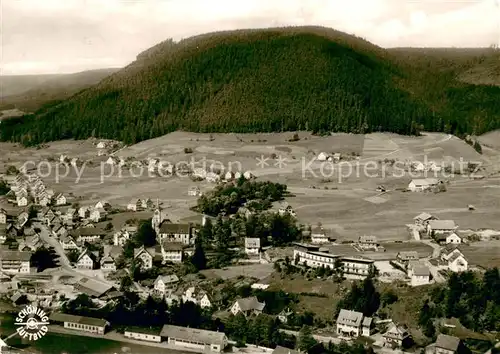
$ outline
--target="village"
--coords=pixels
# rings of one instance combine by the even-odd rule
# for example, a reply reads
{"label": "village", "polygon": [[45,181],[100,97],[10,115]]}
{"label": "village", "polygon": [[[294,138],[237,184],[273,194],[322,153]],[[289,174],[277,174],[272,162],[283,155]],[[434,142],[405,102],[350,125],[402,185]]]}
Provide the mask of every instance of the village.
{"label": "village", "polygon": [[[356,237],[343,237],[342,232],[321,218],[301,220],[298,189],[279,182],[272,182],[259,170],[226,171],[192,168],[186,172],[189,178],[182,192],[190,202],[190,217],[178,218],[168,197],[152,193],[144,198],[134,197],[127,202],[104,199],[91,200],[74,190],[69,192],[39,176],[36,170],[10,164],[2,178],[9,190],[0,203],[0,275],[2,279],[0,290],[5,300],[17,306],[35,304],[50,311],[51,331],[85,336],[90,334],[121,341],[194,352],[220,352],[245,345],[242,335],[171,322],[153,326],[117,324],[103,317],[78,315],[62,310],[82,301],[96,313],[120,303],[133,292],[140,302],[153,298],[172,308],[190,303],[217,323],[232,323],[242,316],[249,322],[262,315],[271,316],[281,334],[301,339],[304,326],[313,328],[313,339],[326,344],[357,343],[364,338],[374,351],[382,353],[417,352],[423,344],[421,331],[373,311],[370,316],[349,307],[335,309],[333,303],[326,326],[304,320],[305,312],[291,300],[290,290],[277,288],[276,279],[306,279],[312,282],[347,284],[373,282],[415,290],[446,283],[452,275],[471,271],[484,274],[487,267],[476,259],[470,247],[479,242],[488,243],[495,250],[500,233],[488,233],[461,227],[461,221],[436,215],[430,209],[416,210],[412,217],[396,218],[398,228],[404,230],[404,239],[386,238],[361,230]],[[445,195],[452,186],[446,178],[415,177],[396,188],[392,179],[374,181],[370,203],[383,208],[383,203],[377,201],[392,191],[421,198]],[[150,174],[175,176],[178,168],[155,157],[140,159],[114,154],[124,148],[116,143],[101,141],[95,143],[95,156],[105,165],[116,167],[144,166]],[[458,336],[442,333],[425,346],[425,354],[462,353],[466,345]],[[338,152],[319,152],[316,163],[328,162],[357,161],[359,157]],[[255,352],[298,353],[300,349],[286,348],[284,339],[274,350],[253,342]],[[88,163],[85,159],[62,154],[51,162],[78,167]],[[410,162],[404,168],[417,172],[442,172],[434,161],[426,165]],[[462,213],[474,213],[479,205],[463,204]],[[226,294],[228,288],[243,289]]]}

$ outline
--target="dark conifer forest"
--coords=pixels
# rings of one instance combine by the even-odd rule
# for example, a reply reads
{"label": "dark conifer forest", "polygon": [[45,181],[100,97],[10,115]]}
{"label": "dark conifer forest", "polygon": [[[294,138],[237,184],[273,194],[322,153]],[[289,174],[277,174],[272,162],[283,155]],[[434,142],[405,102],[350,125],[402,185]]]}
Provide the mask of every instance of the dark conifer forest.
{"label": "dark conifer forest", "polygon": [[19,142],[28,145],[69,138],[84,139],[92,136],[121,140],[127,143],[134,143],[178,130],[201,132],[269,132],[307,130],[320,134],[332,131],[362,133],[386,131],[404,134],[418,134],[420,130],[445,132],[458,135],[483,133],[500,127],[500,86],[467,84],[461,77],[499,54],[493,49],[466,55],[449,51],[427,53],[410,49],[385,50],[359,38],[322,27],[297,27],[260,30],[244,30],[206,34],[176,42],[168,40],[139,54],[135,62],[106,78],[97,85],[84,90],[67,99],[47,104],[33,114],[4,120],[0,126],[0,140]]}

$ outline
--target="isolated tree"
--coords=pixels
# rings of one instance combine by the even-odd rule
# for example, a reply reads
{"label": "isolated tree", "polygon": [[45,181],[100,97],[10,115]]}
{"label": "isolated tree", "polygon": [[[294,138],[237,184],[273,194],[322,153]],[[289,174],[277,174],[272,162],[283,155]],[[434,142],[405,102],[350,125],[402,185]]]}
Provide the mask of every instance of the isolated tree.
{"label": "isolated tree", "polygon": [[206,257],[202,243],[202,241],[197,239],[195,245],[195,249],[193,254],[191,258],[191,262],[198,272],[200,270],[206,269],[207,265],[207,261]]}
{"label": "isolated tree", "polygon": [[128,291],[133,284],[133,281],[129,275],[127,275],[123,277],[120,282],[120,291]]}
{"label": "isolated tree", "polygon": [[135,238],[137,242],[138,245],[143,245],[146,247],[150,247],[155,245],[156,243],[156,233],[152,226],[151,221],[152,220],[144,220],[140,222],[138,230]]}

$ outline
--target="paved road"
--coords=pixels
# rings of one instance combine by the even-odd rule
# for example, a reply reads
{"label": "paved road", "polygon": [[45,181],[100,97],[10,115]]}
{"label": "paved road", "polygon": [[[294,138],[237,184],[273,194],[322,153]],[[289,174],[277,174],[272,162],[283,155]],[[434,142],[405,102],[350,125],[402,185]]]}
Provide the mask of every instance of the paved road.
{"label": "paved road", "polygon": [[59,260],[62,268],[73,271],[71,264],[64,251],[61,245],[55,238],[51,237],[51,234],[47,227],[43,225],[39,225],[40,230],[39,237],[45,242],[54,248],[59,257]]}

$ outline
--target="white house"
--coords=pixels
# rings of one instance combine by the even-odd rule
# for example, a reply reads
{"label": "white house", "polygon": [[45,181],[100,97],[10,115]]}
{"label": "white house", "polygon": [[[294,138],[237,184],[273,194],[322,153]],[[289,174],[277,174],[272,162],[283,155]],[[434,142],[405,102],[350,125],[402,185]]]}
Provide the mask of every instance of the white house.
{"label": "white house", "polygon": [[163,263],[168,262],[181,263],[183,259],[183,254],[184,244],[177,242],[171,242],[167,240],[163,240],[161,244],[161,248],[162,258]]}
{"label": "white house", "polygon": [[107,212],[102,208],[95,208],[91,210],[89,219],[96,223],[101,221],[105,219],[107,214]]}
{"label": "white house", "polygon": [[89,218],[90,216],[90,208],[88,207],[80,207],[78,210],[78,216],[83,219]]}
{"label": "white house", "polygon": [[457,248],[445,248],[441,254],[441,261],[445,263],[450,271],[455,272],[463,272],[468,270],[468,261],[462,252]]}
{"label": "white house", "polygon": [[317,160],[320,161],[327,161],[327,160],[329,156],[328,154],[324,152],[320,152],[317,157]]}
{"label": "white house", "polygon": [[249,171],[245,171],[243,174],[243,177],[247,180],[249,180],[255,177],[253,173]]}
{"label": "white house", "polygon": [[85,249],[80,255],[77,260],[76,265],[77,269],[86,269],[91,270],[95,268],[97,264],[97,259],[96,254]]}
{"label": "white house", "polygon": [[44,207],[50,204],[51,202],[51,200],[48,195],[45,193],[38,197],[38,204],[43,207]]}
{"label": "white house", "polygon": [[377,250],[378,248],[378,240],[376,236],[368,235],[370,236],[365,235],[364,236],[360,236],[358,239],[358,245],[360,248],[364,250],[371,249]]}
{"label": "white house", "polygon": [[106,255],[100,260],[100,268],[104,271],[116,271],[116,265],[115,260],[110,254]]}
{"label": "white house", "polygon": [[128,231],[124,230],[123,230],[115,233],[114,232],[113,239],[113,244],[116,246],[124,246],[126,242],[130,239],[130,234]]}
{"label": "white house", "polygon": [[317,226],[311,229],[311,242],[314,244],[324,244],[329,242],[328,236],[327,236],[325,231],[321,226]]}
{"label": "white house", "polygon": [[245,241],[245,253],[248,255],[259,255],[260,251],[260,238],[247,238],[246,236]]}
{"label": "white house", "polygon": [[0,253],[0,271],[5,273],[30,274],[30,268],[31,252],[11,251],[6,250],[2,250]]}
{"label": "white house", "polygon": [[213,172],[209,172],[207,173],[206,174],[206,181],[212,183],[216,183],[220,181],[220,176],[217,174]]}
{"label": "white house", "polygon": [[235,179],[235,173],[231,171],[229,171],[225,173],[224,178],[225,181],[230,181]]}
{"label": "white house", "polygon": [[191,186],[188,190],[188,195],[191,196],[198,197],[202,195],[202,194],[199,187],[195,186]]}
{"label": "white house", "polygon": [[18,196],[16,200],[18,207],[23,207],[27,206],[28,202],[28,201],[27,197],[23,196],[19,197]]}
{"label": "white house", "polygon": [[124,337],[136,340],[140,340],[149,342],[160,343],[162,342],[162,338],[160,334],[161,330],[152,328],[136,327],[128,327],[124,332]]}
{"label": "white house", "polygon": [[437,186],[439,182],[437,179],[433,178],[427,178],[425,179],[414,179],[409,183],[408,188],[410,191],[415,192],[420,192],[431,189],[433,187]]}
{"label": "white house", "polygon": [[447,235],[446,236],[446,244],[460,244],[462,243],[462,239],[461,238],[457,233],[453,232]]}
{"label": "white house", "polygon": [[172,289],[173,286],[179,282],[179,278],[174,274],[170,275],[159,275],[156,279],[154,283],[154,292],[159,295],[165,296],[169,289]]}
{"label": "white house", "polygon": [[111,204],[106,200],[101,200],[96,203],[94,207],[96,209],[101,209],[107,210],[111,209]]}
{"label": "white house", "polygon": [[428,267],[422,263],[415,261],[411,261],[408,267],[407,274],[410,279],[411,286],[417,286],[426,285],[430,283],[430,271]]}
{"label": "white house", "polygon": [[7,212],[3,209],[0,208],[0,224],[6,224],[7,222],[7,216],[8,216]]}
{"label": "white house", "polygon": [[383,335],[383,343],[384,347],[401,348],[410,337],[408,330],[404,326],[399,326],[393,323],[391,323],[387,330]]}
{"label": "white house", "polygon": [[355,338],[361,336],[363,333],[364,314],[360,312],[343,309],[341,309],[337,318],[336,325],[336,331],[339,336],[349,338],[353,337]]}
{"label": "white house", "polygon": [[252,315],[253,314],[257,315],[261,313],[265,307],[265,303],[262,303],[258,301],[257,297],[252,297],[244,298],[236,300],[234,304],[231,306],[230,311],[234,316],[241,312],[246,316]]}
{"label": "white house", "polygon": [[67,204],[67,200],[65,196],[61,193],[57,195],[55,199],[55,204],[58,206],[66,205]]}
{"label": "white house", "polygon": [[127,208],[127,210],[136,212],[142,208],[142,203],[140,199],[133,199],[128,203]]}
{"label": "white house", "polygon": [[283,215],[281,216],[288,214],[292,216],[296,216],[296,214],[292,207],[287,203],[285,202],[282,203],[281,202],[278,210],[279,215]]}
{"label": "white house", "polygon": [[160,241],[167,240],[171,242],[178,242],[186,245],[190,245],[194,244],[195,237],[194,236],[194,230],[192,224],[177,224],[173,223],[163,222],[160,227],[158,232]]}
{"label": "white house", "polygon": [[68,236],[63,236],[59,238],[59,243],[60,243],[62,248],[66,251],[71,250],[77,250],[80,248],[79,247],[73,238],[74,237]]}
{"label": "white house", "polygon": [[191,287],[186,290],[186,291],[182,297],[183,301],[185,302],[189,301],[199,305],[202,308],[209,308],[213,305],[212,304],[206,292],[202,291],[197,292],[195,287]]}
{"label": "white house", "polygon": [[139,248],[134,249],[134,260],[137,260],[136,259],[141,261],[141,268],[144,269],[151,269],[153,265],[153,260],[154,256],[147,250],[142,246]]}
{"label": "white house", "polygon": [[457,226],[453,220],[430,220],[428,223],[427,228],[427,232],[430,236],[438,234],[449,233],[454,232],[457,228]]}

